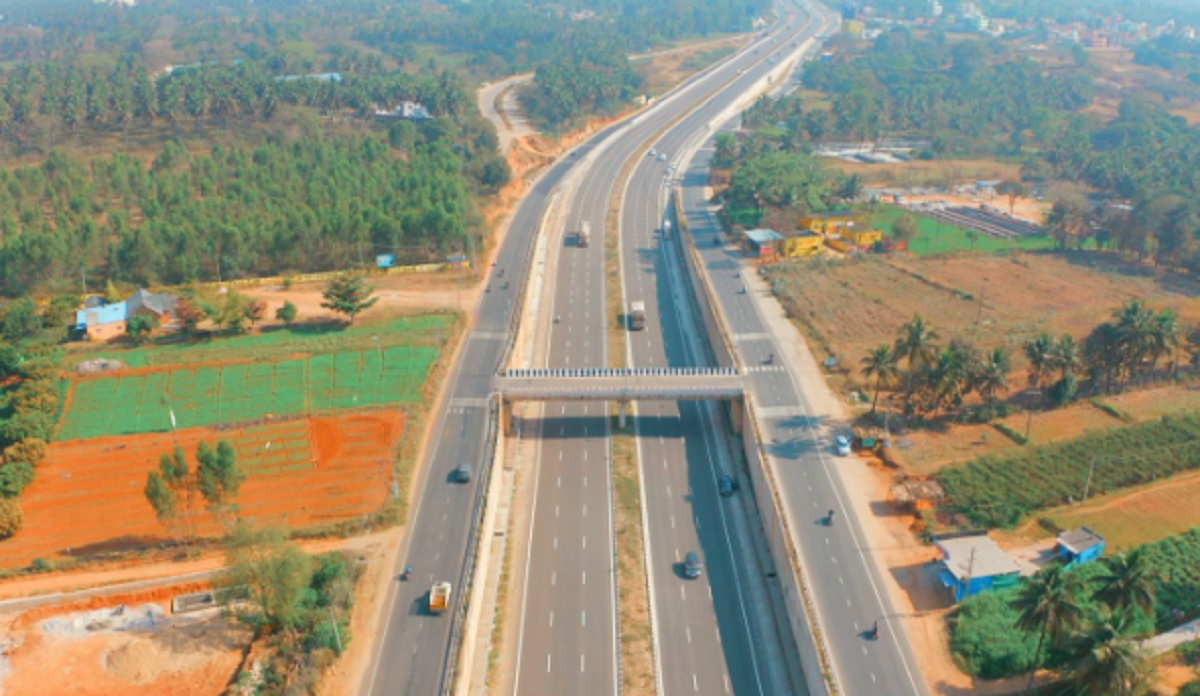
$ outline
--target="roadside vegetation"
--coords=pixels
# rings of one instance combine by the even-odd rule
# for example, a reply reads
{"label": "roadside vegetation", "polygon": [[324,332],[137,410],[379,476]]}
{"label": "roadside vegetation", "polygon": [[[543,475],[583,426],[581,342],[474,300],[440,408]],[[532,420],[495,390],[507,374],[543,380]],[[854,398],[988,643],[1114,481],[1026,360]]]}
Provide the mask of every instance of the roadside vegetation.
{"label": "roadside vegetation", "polygon": [[635,696],[649,696],[655,692],[656,679],[652,621],[644,546],[640,475],[635,440],[631,434],[620,429],[614,416],[612,424],[612,447],[615,514],[615,542],[618,572],[618,595],[620,630],[620,655],[623,692]]}
{"label": "roadside vegetation", "polygon": [[354,605],[354,588],[363,567],[347,554],[340,552],[311,556],[288,540],[283,530],[269,527],[258,529],[241,522],[233,531],[227,543],[228,570],[219,583],[241,619],[256,629],[256,641],[268,649],[246,651],[255,658],[244,665],[237,679],[237,685],[263,695],[316,693],[323,675],[352,639],[349,629],[349,618]]}
{"label": "roadside vegetation", "polygon": [[963,601],[950,617],[951,647],[960,664],[971,674],[987,679],[1011,677],[1041,668],[1053,669],[1087,694],[1142,693],[1129,687],[1143,685],[1152,670],[1135,642],[1196,616],[1200,600],[1200,528],[1144,546],[1135,551],[1074,568],[1051,566],[1013,588],[981,594]]}

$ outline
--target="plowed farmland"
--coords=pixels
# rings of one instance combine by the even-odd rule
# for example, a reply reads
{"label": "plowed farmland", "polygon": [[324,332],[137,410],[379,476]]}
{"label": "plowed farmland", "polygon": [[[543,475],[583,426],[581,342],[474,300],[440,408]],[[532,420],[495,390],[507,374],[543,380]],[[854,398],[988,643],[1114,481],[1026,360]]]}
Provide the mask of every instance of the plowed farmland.
{"label": "plowed farmland", "polygon": [[[160,456],[179,446],[191,454],[199,441],[230,440],[247,477],[237,501],[243,518],[293,527],[313,526],[347,519],[377,509],[389,491],[393,458],[404,430],[404,413],[397,411],[381,411],[324,418],[298,419],[229,429],[194,428],[168,433],[64,441],[52,444],[35,480],[21,498],[26,522],[17,534],[0,545],[0,567],[22,567],[39,558],[101,553],[150,546],[170,539],[142,494],[148,472],[157,467]],[[214,518],[198,505],[192,519],[199,535],[214,536],[220,532]]]}

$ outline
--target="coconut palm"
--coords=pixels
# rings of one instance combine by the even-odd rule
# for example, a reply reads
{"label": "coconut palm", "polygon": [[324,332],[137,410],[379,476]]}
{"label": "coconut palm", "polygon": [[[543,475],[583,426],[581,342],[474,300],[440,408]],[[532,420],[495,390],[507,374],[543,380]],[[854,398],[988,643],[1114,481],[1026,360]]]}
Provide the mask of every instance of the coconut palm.
{"label": "coconut palm", "polygon": [[1046,639],[1050,638],[1052,642],[1059,642],[1065,634],[1081,625],[1084,617],[1084,612],[1078,600],[1083,584],[1078,574],[1070,572],[1059,563],[1044,569],[1024,582],[1012,604],[1019,614],[1016,624],[1019,629],[1030,633],[1037,631],[1039,636],[1029,676],[1029,686],[1031,686],[1040,662]]}
{"label": "coconut palm", "polygon": [[1154,316],[1149,328],[1147,339],[1151,369],[1156,368],[1158,363],[1163,357],[1170,356],[1171,368],[1174,372],[1174,357],[1182,343],[1182,327],[1175,312],[1170,309],[1166,309]]}
{"label": "coconut palm", "polygon": [[1045,332],[1035,338],[1027,340],[1024,346],[1024,352],[1029,362],[1028,382],[1030,387],[1036,389],[1041,387],[1044,380],[1053,369],[1055,365],[1055,343],[1052,337]]}
{"label": "coconut palm", "polygon": [[1122,553],[1112,557],[1103,559],[1104,573],[1099,579],[1102,584],[1093,594],[1093,598],[1105,604],[1115,613],[1128,613],[1137,608],[1147,614],[1153,611],[1155,600],[1155,588],[1151,569],[1141,552],[1135,551],[1127,555]]}
{"label": "coconut palm", "polygon": [[914,315],[912,319],[900,327],[899,336],[895,345],[895,352],[897,359],[904,359],[910,372],[920,366],[929,364],[936,350],[936,342],[939,336],[934,330],[927,325],[920,315]]}
{"label": "coconut palm", "polygon": [[1154,325],[1154,315],[1140,300],[1132,300],[1113,314],[1121,361],[1126,377],[1131,377],[1143,363],[1152,354]]}
{"label": "coconut palm", "polygon": [[974,386],[987,404],[993,404],[998,392],[1008,389],[1008,375],[1011,370],[1011,364],[1006,350],[1002,347],[997,347],[985,356],[980,362],[973,378]]}
{"label": "coconut palm", "polygon": [[1112,621],[1097,623],[1084,632],[1075,635],[1073,641],[1075,651],[1082,656],[1071,671],[1070,680],[1080,696],[1132,696],[1146,692],[1147,680],[1150,672],[1145,656],[1136,642],[1123,637],[1127,623],[1121,614]]}
{"label": "coconut palm", "polygon": [[1054,345],[1052,353],[1052,363],[1054,368],[1058,370],[1062,379],[1075,374],[1082,365],[1081,348],[1072,335],[1066,334]]}
{"label": "coconut palm", "polygon": [[899,375],[899,369],[897,356],[889,344],[884,343],[877,347],[861,360],[863,374],[868,378],[873,376],[875,380],[875,391],[871,411],[872,415],[876,412],[878,399],[881,387],[884,383],[889,383]]}

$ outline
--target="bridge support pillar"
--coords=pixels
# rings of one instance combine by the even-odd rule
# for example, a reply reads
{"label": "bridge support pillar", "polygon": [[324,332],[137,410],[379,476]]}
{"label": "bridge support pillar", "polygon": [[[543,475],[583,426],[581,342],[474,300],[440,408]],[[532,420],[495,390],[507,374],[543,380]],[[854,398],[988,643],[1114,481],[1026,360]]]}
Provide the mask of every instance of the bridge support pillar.
{"label": "bridge support pillar", "polygon": [[500,417],[503,434],[507,437],[513,436],[515,417],[513,410],[513,403],[506,399],[501,398],[501,404]]}
{"label": "bridge support pillar", "polygon": [[743,399],[732,399],[730,402],[730,415],[731,427],[734,433],[740,435],[743,429],[743,425],[745,405]]}
{"label": "bridge support pillar", "polygon": [[624,430],[626,428],[627,416],[629,401],[618,401],[618,426],[620,430]]}

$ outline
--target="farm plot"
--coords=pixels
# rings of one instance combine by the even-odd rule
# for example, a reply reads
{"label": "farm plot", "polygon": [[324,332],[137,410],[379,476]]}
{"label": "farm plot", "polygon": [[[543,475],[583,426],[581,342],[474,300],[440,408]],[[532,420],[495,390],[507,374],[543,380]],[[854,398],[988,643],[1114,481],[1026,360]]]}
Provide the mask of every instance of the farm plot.
{"label": "farm plot", "polygon": [[[404,430],[404,413],[397,411],[376,411],[335,417],[291,420],[237,429],[220,430],[197,428],[169,433],[59,442],[52,444],[34,482],[21,497],[26,521],[22,530],[0,544],[0,568],[25,567],[35,559],[86,555],[151,546],[170,539],[142,494],[148,472],[157,467],[160,456],[180,446],[191,455],[200,440],[211,442],[223,439],[232,442],[247,477],[237,501],[242,518],[300,528],[345,520],[379,508],[389,491],[392,457]],[[211,515],[199,508],[192,516],[199,536],[214,536],[221,532]]]}
{"label": "farm plot", "polygon": [[434,346],[398,346],[364,351],[348,351],[274,362],[224,364],[73,380],[58,438],[64,440],[170,431],[174,414],[176,428],[185,429],[224,423],[243,423],[269,416],[306,414],[419,400],[430,369],[439,351]]}
{"label": "farm plot", "polygon": [[1057,254],[1016,253],[1009,256],[967,255],[933,258],[901,258],[886,260],[873,256],[834,264],[777,264],[771,268],[772,284],[788,311],[815,333],[825,348],[841,356],[846,364],[856,364],[873,346],[894,342],[898,328],[915,314],[921,314],[945,342],[954,337],[967,338],[983,349],[1001,346],[1009,347],[1016,376],[1026,369],[1021,348],[1026,340],[1044,331],[1056,336],[1069,333],[1080,339],[1128,300],[1143,299],[1153,308],[1174,307],[1184,325],[1200,321],[1200,284],[1177,276],[1158,275],[1144,269],[1115,265],[1110,269],[1095,268],[1087,264],[1112,258],[1083,253],[1072,257],[1077,263]]}

